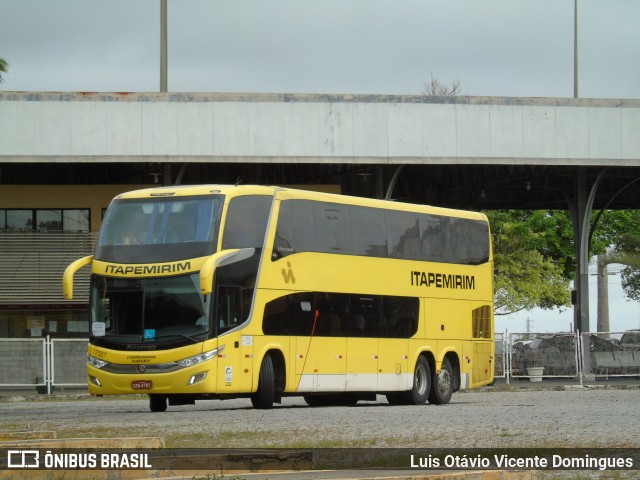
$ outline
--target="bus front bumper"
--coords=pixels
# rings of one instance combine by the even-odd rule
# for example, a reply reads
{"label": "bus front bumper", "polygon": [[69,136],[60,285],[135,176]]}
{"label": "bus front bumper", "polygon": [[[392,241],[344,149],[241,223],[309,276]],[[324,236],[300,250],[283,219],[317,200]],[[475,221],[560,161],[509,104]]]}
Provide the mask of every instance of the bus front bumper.
{"label": "bus front bumper", "polygon": [[216,389],[216,377],[213,365],[209,368],[206,363],[167,373],[152,373],[128,374],[108,372],[89,365],[87,367],[89,394],[94,395],[156,394],[199,394],[214,393]]}

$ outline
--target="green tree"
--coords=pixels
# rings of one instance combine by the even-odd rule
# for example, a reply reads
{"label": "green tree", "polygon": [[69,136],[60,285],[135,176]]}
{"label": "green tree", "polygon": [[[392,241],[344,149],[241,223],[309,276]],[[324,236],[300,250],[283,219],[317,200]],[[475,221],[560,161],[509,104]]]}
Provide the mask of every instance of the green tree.
{"label": "green tree", "polygon": [[[537,307],[545,309],[568,307],[570,302],[570,282],[575,278],[576,268],[572,221],[568,211],[539,211],[505,210],[487,212],[493,232],[495,266],[496,314],[507,314]],[[633,221],[639,217],[637,211],[607,211],[600,216],[593,234],[590,250],[591,256],[605,253],[608,247],[615,245],[623,246],[622,239],[626,233],[640,235],[640,221]],[[629,289],[625,288],[628,296],[633,299],[631,284],[637,280],[637,294],[640,298],[640,269],[635,276],[628,274]],[[593,213],[592,224],[599,214]]]}
{"label": "green tree", "polygon": [[548,252],[557,250],[563,251],[562,242],[557,240],[558,232],[563,226],[554,225],[548,212],[510,210],[506,211],[486,211],[491,225],[493,237],[495,280],[495,313],[500,316],[537,307],[548,309],[570,305],[569,279],[564,276],[564,262],[559,262]]}
{"label": "green tree", "polygon": [[3,81],[3,79],[2,74],[7,72],[9,64],[8,63],[5,59],[0,57],[0,83],[4,82]]}
{"label": "green tree", "polygon": [[602,263],[605,265],[614,263],[625,265],[621,272],[622,285],[626,295],[631,299],[636,301],[640,301],[640,235],[631,233],[626,233],[619,237],[612,251],[602,256]]}

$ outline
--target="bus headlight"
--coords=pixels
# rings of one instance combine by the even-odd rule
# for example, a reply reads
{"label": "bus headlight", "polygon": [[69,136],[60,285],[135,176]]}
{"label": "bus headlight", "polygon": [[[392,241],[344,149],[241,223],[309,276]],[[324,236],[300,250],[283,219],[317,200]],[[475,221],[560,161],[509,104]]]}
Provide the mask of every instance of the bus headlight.
{"label": "bus headlight", "polygon": [[224,350],[224,345],[223,345],[215,349],[177,361],[176,363],[183,367],[187,367],[199,364],[211,359],[215,357]]}
{"label": "bus headlight", "polygon": [[106,362],[90,355],[87,355],[87,363],[95,368],[101,369],[107,365],[108,365],[108,362]]}

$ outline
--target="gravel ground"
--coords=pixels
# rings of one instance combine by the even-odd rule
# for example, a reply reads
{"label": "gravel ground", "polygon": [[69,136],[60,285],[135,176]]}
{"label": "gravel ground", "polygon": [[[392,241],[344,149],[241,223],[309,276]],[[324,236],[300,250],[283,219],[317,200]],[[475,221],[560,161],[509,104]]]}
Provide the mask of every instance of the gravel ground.
{"label": "gravel ground", "polygon": [[59,437],[116,437],[163,436],[168,447],[415,447],[476,448],[499,447],[640,447],[640,389],[563,387],[551,389],[488,390],[456,393],[448,406],[389,406],[380,395],[377,402],[362,402],[354,407],[310,408],[299,398],[288,398],[271,410],[253,410],[248,400],[198,401],[196,405],[171,407],[164,413],[150,413],[146,397],[73,398],[69,397],[0,397],[0,431],[21,430],[54,430]]}

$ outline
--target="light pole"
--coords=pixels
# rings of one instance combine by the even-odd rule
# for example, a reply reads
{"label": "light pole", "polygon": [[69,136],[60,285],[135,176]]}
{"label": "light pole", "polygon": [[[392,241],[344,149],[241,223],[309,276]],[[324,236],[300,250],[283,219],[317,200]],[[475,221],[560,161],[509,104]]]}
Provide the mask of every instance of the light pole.
{"label": "light pole", "polygon": [[574,89],[574,98],[578,98],[578,31],[577,0],[574,0]]}
{"label": "light pole", "polygon": [[161,0],[161,19],[160,42],[160,92],[167,92],[167,65],[168,61],[167,48],[167,0]]}

